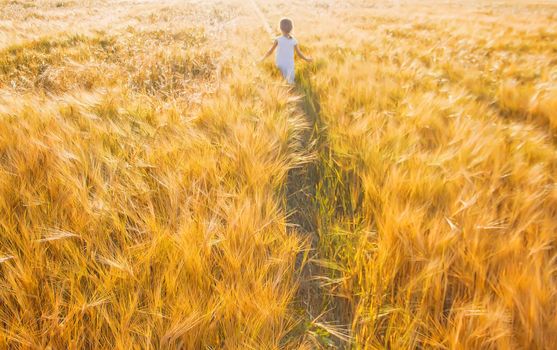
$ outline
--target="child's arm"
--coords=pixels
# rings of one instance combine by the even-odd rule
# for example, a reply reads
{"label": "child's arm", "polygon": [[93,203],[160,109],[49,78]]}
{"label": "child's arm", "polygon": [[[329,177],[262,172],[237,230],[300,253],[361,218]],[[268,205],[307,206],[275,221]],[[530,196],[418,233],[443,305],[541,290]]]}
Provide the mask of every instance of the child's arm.
{"label": "child's arm", "polygon": [[272,46],[266,53],[260,61],[262,62],[263,61],[269,56],[271,55],[277,46],[278,45],[278,41],[276,40],[274,40],[274,42]]}
{"label": "child's arm", "polygon": [[306,57],[300,50],[298,46],[299,45],[295,45],[295,50],[298,56],[304,60],[311,63],[312,59],[311,57]]}

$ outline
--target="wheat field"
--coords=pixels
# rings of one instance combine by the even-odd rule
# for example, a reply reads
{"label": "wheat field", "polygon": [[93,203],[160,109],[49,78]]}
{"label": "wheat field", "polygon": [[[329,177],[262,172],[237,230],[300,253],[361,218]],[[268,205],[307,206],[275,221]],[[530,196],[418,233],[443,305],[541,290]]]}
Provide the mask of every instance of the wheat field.
{"label": "wheat field", "polygon": [[[557,349],[557,2],[527,0],[442,1],[302,0],[0,0],[0,349]],[[277,22],[284,16],[291,17],[301,49],[315,58],[312,63],[297,61],[295,86],[285,84],[271,61],[257,63],[278,33]]]}

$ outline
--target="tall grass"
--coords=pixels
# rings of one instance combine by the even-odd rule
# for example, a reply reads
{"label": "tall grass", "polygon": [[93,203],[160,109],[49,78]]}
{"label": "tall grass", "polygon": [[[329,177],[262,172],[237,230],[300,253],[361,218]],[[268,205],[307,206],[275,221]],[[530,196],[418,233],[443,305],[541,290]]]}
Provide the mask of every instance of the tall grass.
{"label": "tall grass", "polygon": [[[552,39],[508,29],[503,37],[491,29],[470,25],[465,18],[451,16],[451,24],[442,17],[455,15],[450,13],[429,14],[425,21],[419,16],[399,15],[387,11],[392,17],[386,25],[383,16],[374,17],[372,12],[362,15],[362,25],[348,13],[351,41],[333,32],[331,41],[343,42],[343,48],[316,39],[312,49],[325,57],[316,64],[313,72],[299,71],[305,90],[319,102],[323,136],[328,145],[320,151],[321,176],[316,178],[317,198],[320,208],[318,254],[331,263],[324,291],[339,299],[329,312],[338,321],[351,314],[351,340],[344,343],[360,348],[552,348],[557,342],[554,334],[556,305],[555,258],[557,153],[554,145],[553,111],[545,107],[553,103],[550,92],[554,83],[551,63]],[[475,35],[491,41],[490,45],[477,45]],[[538,54],[536,62],[524,60],[523,56]],[[475,30],[472,35],[458,31],[458,27]],[[329,29],[315,21],[316,31]],[[506,55],[513,63],[502,63]],[[319,22],[332,21],[321,16]],[[501,64],[499,71],[490,68]]]}
{"label": "tall grass", "polygon": [[[226,2],[0,1],[0,18],[12,25],[0,27],[0,348],[237,349],[312,349],[317,348],[392,349],[443,348],[552,349],[557,343],[556,291],[557,193],[555,26],[556,6],[526,2],[416,2],[256,1],[261,13],[254,13],[252,3],[232,0]],[[317,59],[311,64],[298,64],[296,86],[284,85],[271,62],[258,66],[252,64],[267,38],[261,20],[271,25],[284,15],[293,16],[300,45]]]}
{"label": "tall grass", "polygon": [[[247,82],[236,81],[232,90],[220,91],[218,100],[206,101],[200,115],[192,119],[182,115],[182,106],[176,105],[161,109],[149,99],[135,99],[113,92],[79,97],[79,102],[43,103],[31,99],[3,114],[0,147],[2,175],[1,187],[2,307],[0,311],[2,326],[0,341],[3,345],[67,348],[139,348],[260,347],[277,347],[279,341],[294,324],[287,311],[295,289],[294,260],[302,245],[295,235],[287,235],[284,215],[277,194],[288,170],[296,161],[288,151],[293,147],[290,136],[297,126],[290,116],[288,104],[269,107],[255,101],[260,99],[283,100],[280,90],[254,89]],[[271,126],[266,119],[253,119],[247,108],[275,117]],[[240,97],[253,99],[245,104],[235,103]]]}
{"label": "tall grass", "polygon": [[282,190],[288,170],[300,163],[299,134],[306,123],[293,112],[295,107],[284,86],[253,85],[254,73],[223,75],[217,92],[217,64],[225,74],[229,63],[222,61],[222,48],[209,44],[201,22],[198,28],[174,32],[128,29],[116,34],[49,36],[1,50],[0,151],[0,348],[112,348],[125,349],[274,348],[299,346],[299,338],[286,338],[298,322],[290,312],[297,285],[295,261],[305,242],[287,229],[286,213],[282,205]]}

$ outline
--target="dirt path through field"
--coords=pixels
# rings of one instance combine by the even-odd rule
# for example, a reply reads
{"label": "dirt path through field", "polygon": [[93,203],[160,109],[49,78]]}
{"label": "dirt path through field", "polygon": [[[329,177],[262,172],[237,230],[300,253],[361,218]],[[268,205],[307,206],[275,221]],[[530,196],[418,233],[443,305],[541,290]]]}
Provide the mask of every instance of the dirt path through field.
{"label": "dirt path through field", "polygon": [[[349,327],[350,315],[346,314],[339,318],[336,311],[338,304],[344,302],[336,297],[328,294],[328,290],[325,285],[329,279],[330,274],[318,250],[320,215],[320,207],[317,188],[324,182],[323,177],[326,173],[326,166],[323,162],[328,152],[328,133],[320,115],[321,109],[319,98],[314,91],[311,83],[313,66],[298,61],[299,70],[295,87],[290,88],[291,97],[299,99],[296,112],[303,115],[309,127],[302,131],[301,148],[306,152],[308,161],[298,167],[291,169],[288,174],[285,193],[285,202],[289,226],[295,227],[295,232],[309,242],[311,247],[309,252],[300,252],[298,262],[300,282],[295,309],[299,310],[299,317],[304,320],[305,329],[301,332],[309,332],[320,345],[328,344],[340,349],[345,348],[350,342]],[[271,36],[275,36],[271,28],[271,16],[278,21],[281,16],[288,16],[292,12],[303,13],[305,4],[294,3],[288,8],[289,12],[279,16],[275,13],[277,5],[250,0],[254,13],[258,17],[260,28]],[[330,14],[330,9],[328,4],[308,20],[317,22],[319,15]],[[267,48],[262,46],[259,51]],[[277,6],[283,7],[283,3]],[[325,334],[320,336],[314,334]],[[272,11],[273,15],[268,14]]]}

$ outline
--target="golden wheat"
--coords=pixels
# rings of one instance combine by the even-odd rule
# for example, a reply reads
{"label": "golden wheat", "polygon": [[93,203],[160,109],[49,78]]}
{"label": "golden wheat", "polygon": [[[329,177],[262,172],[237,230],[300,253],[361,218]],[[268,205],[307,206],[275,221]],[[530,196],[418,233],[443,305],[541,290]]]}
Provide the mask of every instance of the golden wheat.
{"label": "golden wheat", "polygon": [[[557,345],[556,241],[557,223],[557,59],[557,5],[527,1],[488,2],[394,1],[390,2],[314,0],[310,2],[282,1],[52,1],[0,1],[0,348],[236,349],[323,348],[387,349],[442,348],[552,349]],[[298,64],[296,87],[283,85],[272,63],[252,65],[269,42],[267,29],[285,15],[292,16],[300,44],[317,59],[311,64]]]}

